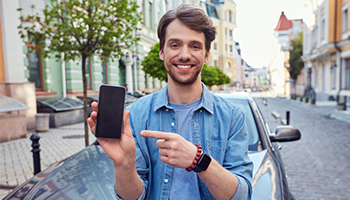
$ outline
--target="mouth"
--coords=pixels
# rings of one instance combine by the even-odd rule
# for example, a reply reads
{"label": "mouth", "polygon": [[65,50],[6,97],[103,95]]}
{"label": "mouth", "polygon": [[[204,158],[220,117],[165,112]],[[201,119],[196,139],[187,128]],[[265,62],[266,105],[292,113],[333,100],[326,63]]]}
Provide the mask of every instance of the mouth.
{"label": "mouth", "polygon": [[193,66],[194,65],[177,65],[175,66],[181,69],[187,69]]}

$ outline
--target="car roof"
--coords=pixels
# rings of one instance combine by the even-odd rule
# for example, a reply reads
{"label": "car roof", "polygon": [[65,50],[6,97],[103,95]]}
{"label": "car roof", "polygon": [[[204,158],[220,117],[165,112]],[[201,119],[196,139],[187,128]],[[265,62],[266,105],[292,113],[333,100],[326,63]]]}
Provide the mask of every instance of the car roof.
{"label": "car roof", "polygon": [[231,92],[229,93],[214,92],[215,95],[225,98],[230,99],[247,100],[251,98],[250,97],[249,93],[245,92]]}

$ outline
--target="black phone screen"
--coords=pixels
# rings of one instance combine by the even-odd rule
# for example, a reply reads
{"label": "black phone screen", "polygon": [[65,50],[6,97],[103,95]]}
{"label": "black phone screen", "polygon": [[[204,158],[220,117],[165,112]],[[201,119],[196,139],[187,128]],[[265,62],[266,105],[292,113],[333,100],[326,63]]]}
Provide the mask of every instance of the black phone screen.
{"label": "black phone screen", "polygon": [[99,138],[108,139],[120,139],[122,133],[123,115],[124,111],[125,95],[126,91],[125,87],[117,86],[105,85],[101,85],[99,91],[99,98],[98,103],[96,123],[95,132],[95,137]]}

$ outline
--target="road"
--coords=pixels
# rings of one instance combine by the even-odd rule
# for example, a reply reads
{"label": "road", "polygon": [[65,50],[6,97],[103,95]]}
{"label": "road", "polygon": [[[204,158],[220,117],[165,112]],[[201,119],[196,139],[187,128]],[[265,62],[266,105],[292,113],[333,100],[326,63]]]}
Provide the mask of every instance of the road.
{"label": "road", "polygon": [[283,143],[281,152],[288,178],[289,186],[295,198],[299,200],[328,199],[350,200],[350,152],[350,123],[331,118],[330,119],[329,114],[335,107],[320,106],[316,106],[293,100],[282,98],[268,98],[267,106],[263,106],[261,98],[255,97],[256,100],[264,116],[272,131],[274,132],[277,125],[280,125],[280,120],[274,118],[271,113],[274,111],[280,114],[282,118],[286,118],[286,111],[290,111],[290,125],[299,129],[302,135],[301,139],[295,142]]}

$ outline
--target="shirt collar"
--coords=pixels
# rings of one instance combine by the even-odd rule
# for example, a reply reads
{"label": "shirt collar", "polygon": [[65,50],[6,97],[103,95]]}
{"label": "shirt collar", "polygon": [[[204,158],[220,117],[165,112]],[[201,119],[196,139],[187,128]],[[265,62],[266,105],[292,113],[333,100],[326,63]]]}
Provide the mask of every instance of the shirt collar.
{"label": "shirt collar", "polygon": [[[197,109],[195,110],[197,110],[203,107],[205,109],[210,113],[213,114],[213,110],[214,104],[213,106],[214,101],[213,97],[210,92],[204,84],[202,82],[203,91],[202,96],[202,100]],[[168,83],[163,89],[159,91],[155,101],[154,110],[155,111],[163,107],[169,108],[168,105],[169,104],[167,92]]]}

